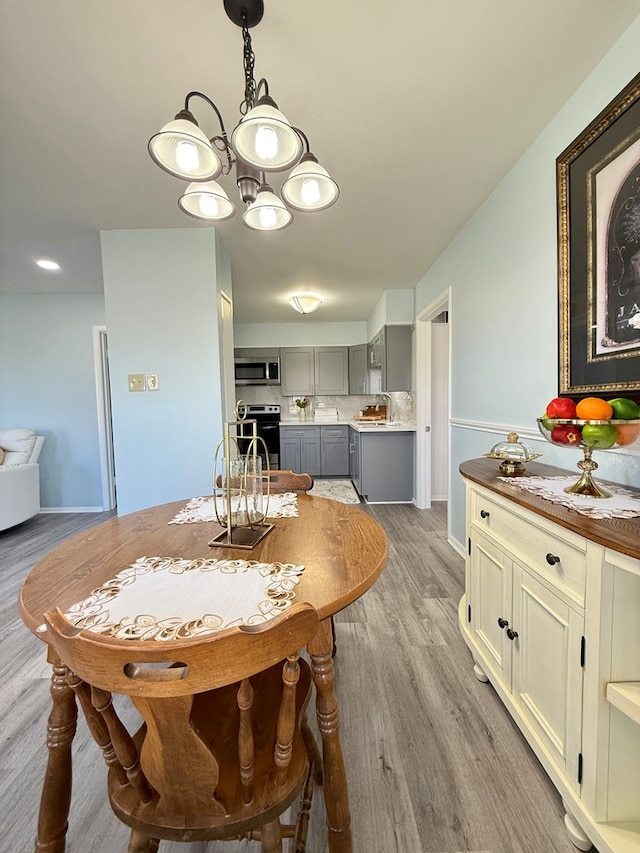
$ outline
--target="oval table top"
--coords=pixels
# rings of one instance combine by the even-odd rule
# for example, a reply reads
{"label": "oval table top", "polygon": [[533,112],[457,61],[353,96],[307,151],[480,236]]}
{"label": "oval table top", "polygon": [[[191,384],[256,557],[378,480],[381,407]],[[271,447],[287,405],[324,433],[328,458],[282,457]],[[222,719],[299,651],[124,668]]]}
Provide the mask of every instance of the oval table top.
{"label": "oval table top", "polygon": [[296,600],[313,604],[321,619],[328,618],[356,600],[373,585],[385,566],[388,553],[387,537],[380,523],[356,506],[303,493],[297,495],[299,517],[268,519],[275,526],[253,550],[211,546],[207,544],[220,529],[216,522],[168,524],[190,499],[168,503],[111,519],[75,536],[54,549],[33,568],[22,586],[19,603],[20,613],[27,627],[34,632],[43,623],[43,614],[56,606],[65,611],[73,604],[86,598],[92,591],[143,556],[174,557],[185,559],[237,559],[302,564],[305,568],[296,590]]}

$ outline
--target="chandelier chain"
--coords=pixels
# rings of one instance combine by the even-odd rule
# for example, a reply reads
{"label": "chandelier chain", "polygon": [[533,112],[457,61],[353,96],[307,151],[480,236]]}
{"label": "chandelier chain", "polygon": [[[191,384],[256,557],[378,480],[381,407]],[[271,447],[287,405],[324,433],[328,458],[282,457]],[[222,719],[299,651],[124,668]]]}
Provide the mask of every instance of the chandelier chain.
{"label": "chandelier chain", "polygon": [[244,115],[255,106],[256,94],[256,82],[254,76],[255,55],[253,51],[251,37],[247,23],[246,12],[242,11],[242,32],[244,45],[243,52],[243,60],[245,76],[245,95],[244,100],[240,106],[240,112]]}

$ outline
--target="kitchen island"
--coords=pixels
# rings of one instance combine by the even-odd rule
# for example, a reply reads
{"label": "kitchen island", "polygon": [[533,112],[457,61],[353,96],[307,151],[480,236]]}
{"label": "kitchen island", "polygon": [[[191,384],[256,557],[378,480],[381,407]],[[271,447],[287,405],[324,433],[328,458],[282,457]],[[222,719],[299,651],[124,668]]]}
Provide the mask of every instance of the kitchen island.
{"label": "kitchen island", "polygon": [[359,495],[371,503],[412,502],[414,493],[415,425],[366,421],[342,420],[331,422],[293,419],[280,421],[280,467],[307,472],[317,477],[350,477]]}

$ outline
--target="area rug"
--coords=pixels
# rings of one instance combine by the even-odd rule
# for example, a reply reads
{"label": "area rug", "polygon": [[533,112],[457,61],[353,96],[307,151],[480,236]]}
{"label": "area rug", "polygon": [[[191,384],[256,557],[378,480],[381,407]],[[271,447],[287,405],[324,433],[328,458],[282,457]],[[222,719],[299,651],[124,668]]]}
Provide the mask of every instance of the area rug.
{"label": "area rug", "polygon": [[350,480],[334,479],[315,479],[313,488],[309,492],[311,495],[329,498],[343,503],[356,504],[360,503],[360,499],[353,485]]}

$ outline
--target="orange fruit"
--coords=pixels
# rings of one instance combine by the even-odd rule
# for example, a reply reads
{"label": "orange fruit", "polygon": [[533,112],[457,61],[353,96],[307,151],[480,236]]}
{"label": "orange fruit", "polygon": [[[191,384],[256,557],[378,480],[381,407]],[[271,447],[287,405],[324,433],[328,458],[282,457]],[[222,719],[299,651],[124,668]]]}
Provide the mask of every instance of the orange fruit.
{"label": "orange fruit", "polygon": [[600,398],[594,397],[587,397],[578,402],[576,408],[576,416],[578,419],[593,420],[608,420],[612,418],[613,414],[613,408],[608,402]]}
{"label": "orange fruit", "polygon": [[634,443],[640,435],[640,426],[635,424],[619,424],[616,426],[617,438],[617,445],[629,445]]}

